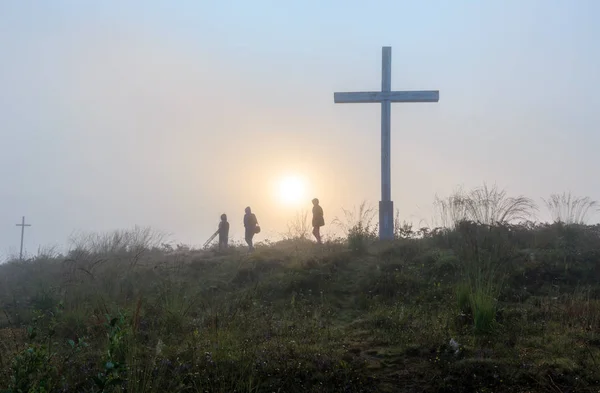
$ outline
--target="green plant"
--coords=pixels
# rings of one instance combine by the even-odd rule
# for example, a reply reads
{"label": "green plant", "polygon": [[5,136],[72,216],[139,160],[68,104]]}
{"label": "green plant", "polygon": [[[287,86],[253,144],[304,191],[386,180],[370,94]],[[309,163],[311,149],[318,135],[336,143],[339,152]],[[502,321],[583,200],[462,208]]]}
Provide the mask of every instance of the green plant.
{"label": "green plant", "polygon": [[476,288],[474,292],[470,294],[471,312],[472,310],[474,328],[476,333],[488,333],[492,332],[494,326],[496,315],[496,308],[497,302],[485,288]]}
{"label": "green plant", "polygon": [[129,335],[129,330],[125,325],[125,315],[119,312],[119,315],[111,319],[108,314],[106,316],[107,322],[105,326],[107,330],[108,346],[104,359],[102,362],[104,369],[91,378],[102,393],[113,391],[113,388],[124,383],[126,375],[127,366],[125,361],[126,357],[126,341]]}
{"label": "green plant", "polygon": [[52,365],[54,353],[50,352],[47,346],[39,344],[33,344],[16,356],[13,361],[12,366],[13,373],[11,377],[11,383],[9,387],[9,392],[51,392],[58,383],[58,374],[56,368]]}
{"label": "green plant", "polygon": [[[81,338],[76,342],[70,339],[62,340],[56,337],[56,328],[62,314],[62,304],[59,303],[53,310],[44,312],[36,311],[32,322],[27,328],[27,335],[28,343],[25,349],[16,354],[11,363],[11,374],[8,392],[20,393],[25,392],[37,392],[48,393],[52,392],[65,382],[64,371],[71,359],[84,348],[87,347],[87,343]],[[67,345],[61,348],[60,341],[64,341]]]}
{"label": "green plant", "polygon": [[463,313],[468,313],[471,309],[471,288],[468,283],[461,282],[457,285],[455,290],[457,302],[458,310]]}
{"label": "green plant", "polygon": [[503,264],[510,260],[515,254],[511,241],[509,228],[505,225],[485,225],[474,222],[462,221],[458,226],[457,230],[461,236],[460,251],[462,258],[462,278],[464,287],[459,289],[461,293],[461,305],[465,308],[466,288],[470,291],[469,297],[475,332],[480,333],[490,333],[494,325],[497,307],[497,300],[503,286],[505,274]]}

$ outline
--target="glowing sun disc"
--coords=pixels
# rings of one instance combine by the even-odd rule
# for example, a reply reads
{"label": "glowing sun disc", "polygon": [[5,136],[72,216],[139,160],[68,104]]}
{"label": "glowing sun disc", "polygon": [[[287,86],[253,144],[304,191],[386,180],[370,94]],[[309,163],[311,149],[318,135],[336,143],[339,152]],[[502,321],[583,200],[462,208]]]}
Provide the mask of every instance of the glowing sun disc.
{"label": "glowing sun disc", "polygon": [[282,203],[290,205],[299,203],[305,199],[306,195],[306,186],[304,181],[300,177],[294,176],[289,176],[282,179],[279,184],[279,198]]}

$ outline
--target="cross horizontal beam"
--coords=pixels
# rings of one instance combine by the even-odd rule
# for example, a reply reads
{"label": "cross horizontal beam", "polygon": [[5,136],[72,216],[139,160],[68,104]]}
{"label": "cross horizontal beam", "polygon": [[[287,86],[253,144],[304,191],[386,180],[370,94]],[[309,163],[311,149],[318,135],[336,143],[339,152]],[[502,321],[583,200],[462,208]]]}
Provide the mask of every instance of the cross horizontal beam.
{"label": "cross horizontal beam", "polygon": [[439,102],[439,90],[434,91],[393,91],[387,92],[383,91],[375,92],[338,92],[334,93],[334,103],[379,103],[384,101],[395,102]]}

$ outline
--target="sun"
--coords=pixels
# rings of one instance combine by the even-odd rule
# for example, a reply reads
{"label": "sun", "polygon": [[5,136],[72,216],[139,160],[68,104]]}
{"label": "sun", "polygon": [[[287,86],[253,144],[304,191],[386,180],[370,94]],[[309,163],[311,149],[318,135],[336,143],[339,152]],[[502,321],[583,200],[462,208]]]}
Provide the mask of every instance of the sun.
{"label": "sun", "polygon": [[306,185],[305,180],[298,176],[286,176],[279,182],[278,195],[280,200],[283,204],[290,205],[296,205],[300,203],[305,200],[306,196]]}

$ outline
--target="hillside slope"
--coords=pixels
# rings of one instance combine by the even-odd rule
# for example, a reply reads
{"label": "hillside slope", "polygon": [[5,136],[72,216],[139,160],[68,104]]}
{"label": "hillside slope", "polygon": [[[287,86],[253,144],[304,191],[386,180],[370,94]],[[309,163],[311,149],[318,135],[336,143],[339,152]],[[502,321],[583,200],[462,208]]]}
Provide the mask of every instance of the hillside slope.
{"label": "hillside slope", "polygon": [[0,321],[0,388],[10,391],[85,392],[153,392],[596,392],[600,386],[600,234],[599,226],[547,225],[490,227],[464,222],[453,231],[436,231],[381,244],[367,237],[321,246],[299,238],[261,247],[251,254],[237,247],[222,255],[214,251],[167,252],[159,249],[117,247],[95,250],[82,247],[63,257],[43,258],[0,265],[0,301],[3,311]]}

